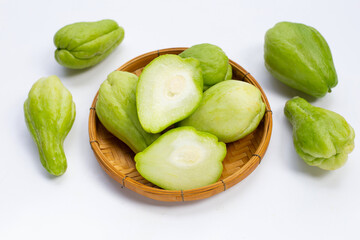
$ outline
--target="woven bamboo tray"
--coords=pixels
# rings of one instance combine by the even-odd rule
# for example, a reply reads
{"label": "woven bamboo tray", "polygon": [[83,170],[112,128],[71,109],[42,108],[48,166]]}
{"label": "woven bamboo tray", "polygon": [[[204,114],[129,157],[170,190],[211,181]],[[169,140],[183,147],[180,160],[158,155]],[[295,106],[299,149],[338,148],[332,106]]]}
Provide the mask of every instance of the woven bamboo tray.
{"label": "woven bamboo tray", "polygon": [[[181,191],[167,190],[162,189],[149,182],[141,176],[135,168],[134,157],[134,153],[123,143],[106,130],[97,118],[95,109],[98,93],[96,95],[90,109],[89,122],[89,134],[91,147],[99,163],[106,173],[125,187],[137,193],[150,198],[162,201],[189,201],[203,199],[224,191],[235,185],[249,175],[260,163],[266,151],[270,140],[272,128],[272,114],[269,103],[263,90],[254,78],[244,69],[236,63],[230,60],[233,70],[233,79],[249,82],[259,88],[262,94],[262,98],[266,105],[266,111],[263,119],[255,131],[241,140],[227,144],[227,155],[223,162],[223,172],[219,181],[213,184],[204,187],[188,190]],[[157,57],[164,54],[179,54],[187,48],[171,48],[154,51],[144,54],[133,59],[126,63],[117,70],[132,72],[139,75],[144,67],[152,60]]]}

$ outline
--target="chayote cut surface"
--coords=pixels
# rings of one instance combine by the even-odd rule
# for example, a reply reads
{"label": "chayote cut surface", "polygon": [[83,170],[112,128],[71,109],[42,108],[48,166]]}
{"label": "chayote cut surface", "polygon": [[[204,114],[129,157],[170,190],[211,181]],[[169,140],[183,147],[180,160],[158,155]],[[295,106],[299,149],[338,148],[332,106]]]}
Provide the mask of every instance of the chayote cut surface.
{"label": "chayote cut surface", "polygon": [[327,170],[334,170],[339,168],[346,163],[349,153],[353,150],[355,134],[353,129],[342,116],[334,112],[318,107],[313,106],[301,97],[296,97],[286,102],[284,111],[287,118],[293,126],[293,139],[296,151],[299,155],[307,164]]}
{"label": "chayote cut surface", "polygon": [[54,43],[57,48],[55,52],[55,58],[58,63],[68,68],[77,69],[82,69],[95,65],[107,57],[122,41],[124,37],[124,29],[118,25],[114,20],[102,20],[95,22],[79,22],[68,25],[60,29],[54,36]]}
{"label": "chayote cut surface", "polygon": [[194,113],[184,120],[179,123],[180,126],[193,126],[198,130],[208,132],[218,137],[220,142],[221,141],[226,143],[235,141],[244,137],[256,129],[264,115],[265,111],[265,105],[262,99],[260,90],[254,86],[248,83],[236,80],[227,80],[216,84],[205,91],[201,103]]}
{"label": "chayote cut surface", "polygon": [[33,138],[37,145],[41,162],[44,167],[49,173],[57,176],[61,175],[66,171],[67,163],[63,147],[63,143],[74,122],[75,116],[75,105],[73,101],[71,93],[65,88],[58,77],[53,75],[46,78],[39,79],[32,87],[24,104],[24,109],[26,124]]}
{"label": "chayote cut surface", "polygon": [[136,104],[136,89],[138,81],[138,77],[132,73],[119,71],[114,71],[108,75],[107,79],[101,84],[96,105],[96,113],[100,121],[106,129],[126,144],[136,153],[142,151],[156,139],[161,135],[158,134],[152,134],[145,131],[140,124],[137,113]]}
{"label": "chayote cut surface", "polygon": [[219,142],[215,136],[209,133],[198,131],[192,127],[179,127],[166,132],[147,148],[142,152],[135,155],[136,168],[143,177],[149,181],[162,188],[169,190],[187,190],[202,187],[214,183],[220,178],[223,168],[222,162],[226,155],[226,146],[223,142]]}
{"label": "chayote cut surface", "polygon": [[331,88],[336,87],[338,80],[329,46],[321,34],[315,29],[309,26],[303,24],[287,22],[280,22],[266,32],[265,38],[264,51],[265,65],[269,72],[277,79],[289,86],[315,97],[323,97],[327,92],[331,92]]}
{"label": "chayote cut surface", "polygon": [[166,54],[158,57],[151,61],[143,70],[139,78],[136,94],[136,101],[138,114],[140,122],[143,127],[147,132],[158,133],[175,123],[184,119],[194,112],[200,103],[203,93],[203,80],[199,60],[192,58],[188,58],[184,59],[175,54]]}

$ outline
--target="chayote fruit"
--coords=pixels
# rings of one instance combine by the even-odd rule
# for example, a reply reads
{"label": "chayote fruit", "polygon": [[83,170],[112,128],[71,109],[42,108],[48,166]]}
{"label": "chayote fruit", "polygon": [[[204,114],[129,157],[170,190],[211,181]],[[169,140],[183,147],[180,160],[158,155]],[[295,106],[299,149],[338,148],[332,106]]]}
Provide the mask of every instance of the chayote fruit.
{"label": "chayote fruit", "polygon": [[349,153],[354,149],[354,140],[355,134],[353,129],[342,116],[334,112],[318,107],[313,106],[301,97],[296,97],[286,102],[284,111],[286,116],[293,126],[293,139],[296,151],[303,160],[308,164],[312,166],[317,166],[326,170],[334,170],[344,165],[347,160]]}
{"label": "chayote fruit", "polygon": [[[232,67],[229,63],[228,65],[227,72],[225,76],[224,80],[231,80],[232,78]],[[204,85],[203,87],[203,91],[205,91],[213,85]]]}
{"label": "chayote fruit", "polygon": [[32,87],[24,104],[24,109],[26,124],[32,136],[38,147],[41,162],[44,167],[49,173],[57,176],[61,175],[66,171],[67,165],[66,157],[64,152],[63,145],[64,140],[72,126],[75,118],[75,105],[73,101],[71,93],[65,88],[58,77],[53,75],[46,78],[39,79]]}
{"label": "chayote fruit", "polygon": [[223,142],[219,142],[215,136],[209,133],[198,131],[192,127],[179,127],[168,131],[159,138],[142,152],[135,155],[136,169],[144,178],[162,188],[169,190],[187,190],[202,187],[214,183],[220,178],[223,168],[222,162],[226,155],[226,146]]}
{"label": "chayote fruit", "polygon": [[244,137],[256,129],[264,115],[265,111],[265,105],[262,99],[260,90],[248,83],[236,80],[227,80],[216,84],[205,91],[200,105],[192,115],[179,123],[180,126],[193,126],[198,130],[208,132],[218,137],[218,140],[226,143],[235,141]]}
{"label": "chayote fruit", "polygon": [[143,127],[147,132],[158,133],[162,131],[179,121],[184,119],[194,112],[200,103],[203,93],[203,80],[201,72],[200,63],[197,59],[191,58],[184,59],[175,54],[165,54],[156,58],[145,67],[140,75],[136,93],[136,101],[138,114],[140,122]]}
{"label": "chayote fruit", "polygon": [[185,50],[178,55],[182,57],[187,58],[192,57],[198,59],[200,62],[200,66],[202,71],[203,77],[204,85],[210,86],[222,81],[225,80],[225,76],[227,75],[229,67],[229,62],[228,58],[221,48],[217,46],[206,43],[195,45]]}
{"label": "chayote fruit", "polygon": [[331,92],[331,88],[335,87],[338,81],[337,76],[329,46],[321,34],[315,29],[309,26],[303,24],[287,22],[280,22],[266,32],[265,38],[264,51],[265,65],[268,70],[274,77],[290,87],[297,89],[310,95],[316,97],[323,97],[327,92]]}
{"label": "chayote fruit", "polygon": [[232,71],[232,67],[230,63],[229,63],[227,68],[227,72],[225,76],[224,80],[231,80],[232,78],[232,74],[233,76]]}
{"label": "chayote fruit", "polygon": [[122,41],[124,37],[124,29],[118,25],[114,20],[102,20],[95,22],[79,22],[68,25],[60,29],[54,36],[54,43],[57,48],[55,52],[55,58],[58,63],[68,68],[77,69],[82,69],[95,65],[107,57]]}
{"label": "chayote fruit", "polygon": [[156,139],[161,135],[158,134],[152,134],[145,131],[140,124],[137,113],[136,104],[136,98],[135,94],[138,81],[138,77],[132,73],[119,71],[114,71],[108,75],[107,79],[101,84],[96,105],[96,112],[99,119],[106,129],[126,144],[136,153],[142,151]]}

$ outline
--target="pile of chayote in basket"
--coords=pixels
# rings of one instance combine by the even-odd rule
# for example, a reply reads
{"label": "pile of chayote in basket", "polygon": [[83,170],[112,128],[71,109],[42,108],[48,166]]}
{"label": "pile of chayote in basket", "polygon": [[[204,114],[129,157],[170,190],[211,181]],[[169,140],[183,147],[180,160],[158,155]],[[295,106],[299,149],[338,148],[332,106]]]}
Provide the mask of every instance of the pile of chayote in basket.
{"label": "pile of chayote in basket", "polygon": [[[265,105],[262,99],[260,90],[251,84],[236,80],[231,80],[232,70],[227,56],[219,47],[209,44],[200,44],[191,47],[178,55],[168,54],[159,56],[146,65],[139,77],[131,73],[119,71],[112,72],[100,87],[96,107],[97,116],[106,129],[125,143],[136,153],[135,158],[136,168],[141,175],[151,182],[165,189],[178,190],[191,189],[208,185],[215,182],[220,178],[223,167],[222,162],[226,155],[226,143],[238,140],[252,132],[258,125],[263,117],[265,110]],[[207,90],[203,92],[204,82]],[[166,131],[169,127],[173,128]]]}
{"label": "pile of chayote in basket", "polygon": [[[221,48],[211,44],[197,44],[177,55],[169,54],[158,56],[145,67],[139,77],[129,72],[115,71],[109,74],[106,80],[101,84],[96,105],[96,114],[106,129],[130,147],[135,153],[136,168],[142,176],[151,182],[165,189],[182,190],[200,187],[216,182],[222,174],[222,162],[226,155],[226,143],[241,139],[256,129],[264,115],[265,107],[260,91],[254,86],[245,82],[232,79],[232,68],[226,55]],[[314,28],[301,24],[281,22],[267,32],[265,38],[265,65],[273,76],[289,86],[316,97],[322,97],[337,85],[337,77],[328,45],[322,36]],[[54,175],[61,175],[66,171],[67,165],[62,143],[73,125],[75,117],[75,106],[71,94],[56,76],[38,79],[32,87],[24,104],[25,119],[29,130],[38,147],[41,162],[47,171]],[[344,118],[334,112],[313,106],[303,99],[296,97],[286,103],[285,114],[294,127],[294,142],[296,150],[306,163],[326,169],[337,169],[345,163],[354,146],[354,131]],[[71,24],[64,27],[55,34],[54,41],[56,46],[55,57],[58,63],[68,68],[79,69],[90,67],[105,59],[124,39],[124,30],[114,20],[103,20],[96,22],[83,22]]]}

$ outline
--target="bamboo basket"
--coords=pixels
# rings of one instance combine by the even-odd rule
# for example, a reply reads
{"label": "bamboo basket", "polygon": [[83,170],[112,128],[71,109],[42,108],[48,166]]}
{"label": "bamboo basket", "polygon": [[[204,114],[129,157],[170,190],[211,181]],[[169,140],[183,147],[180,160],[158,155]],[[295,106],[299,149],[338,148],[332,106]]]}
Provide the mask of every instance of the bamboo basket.
{"label": "bamboo basket", "polygon": [[[134,153],[122,142],[106,130],[97,118],[95,109],[98,93],[96,95],[90,108],[89,123],[89,135],[91,147],[100,165],[105,171],[110,176],[117,181],[124,187],[149,198],[162,201],[188,201],[204,199],[224,191],[233,186],[248,176],[260,163],[266,151],[270,140],[272,129],[272,113],[269,103],[263,90],[254,78],[244,69],[239,65],[230,59],[229,61],[233,69],[233,79],[249,82],[257,87],[262,92],[262,98],[266,105],[266,111],[264,117],[256,130],[244,138],[237,141],[227,144],[227,155],[223,162],[223,172],[220,178],[216,183],[203,187],[184,191],[166,190],[160,188],[149,182],[141,176],[135,168],[134,157]],[[150,52],[137,57],[126,63],[116,70],[132,72],[139,76],[144,67],[155,58],[164,54],[179,54],[187,48],[170,48]]]}

